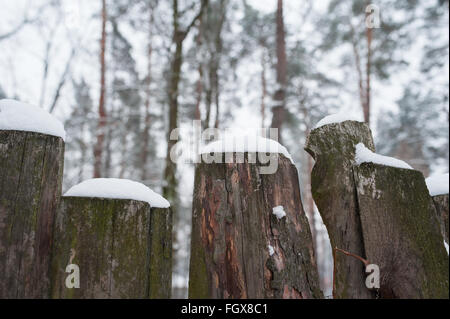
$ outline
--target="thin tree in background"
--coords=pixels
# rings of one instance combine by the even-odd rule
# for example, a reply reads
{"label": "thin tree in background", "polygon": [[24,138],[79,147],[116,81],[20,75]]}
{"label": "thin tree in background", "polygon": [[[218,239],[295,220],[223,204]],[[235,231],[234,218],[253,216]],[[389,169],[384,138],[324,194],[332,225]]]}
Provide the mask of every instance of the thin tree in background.
{"label": "thin tree in background", "polygon": [[101,14],[102,18],[102,27],[100,45],[100,72],[101,76],[100,83],[100,92],[98,112],[99,115],[97,131],[97,139],[96,143],[94,147],[94,178],[101,177],[102,157],[103,143],[105,136],[106,113],[105,106],[105,81],[106,65],[105,61],[106,43],[106,27],[107,15],[106,0],[102,0],[102,10]]}
{"label": "thin tree in background", "polygon": [[180,15],[178,3],[178,0],[173,0],[173,33],[172,40],[175,48],[171,57],[170,78],[168,88],[169,110],[169,124],[167,137],[166,164],[164,174],[165,184],[163,188],[163,195],[169,202],[173,203],[172,207],[175,212],[173,213],[176,215],[177,190],[176,169],[176,163],[170,159],[170,151],[177,141],[170,139],[170,133],[178,127],[178,106],[179,86],[181,69],[183,61],[183,43],[192,28],[202,15],[207,4],[208,4],[208,0],[202,0],[202,1],[199,11],[184,30],[180,25]]}
{"label": "thin tree in background", "polygon": [[[366,26],[366,38],[367,44],[366,77],[366,83],[365,100],[365,104],[363,104],[363,108],[364,118],[365,122],[370,125],[370,121],[371,99],[371,77],[372,69],[371,71],[372,47],[372,27]],[[366,10],[366,18],[369,18],[369,14]],[[369,2],[366,3],[369,5]]]}
{"label": "thin tree in background", "polygon": [[287,72],[287,62],[286,53],[285,34],[283,12],[283,0],[278,0],[276,18],[276,39],[277,63],[276,67],[277,79],[277,85],[274,97],[274,104],[272,108],[272,112],[273,116],[272,121],[271,128],[278,128],[278,137],[281,142],[282,125],[284,120],[285,106],[285,95]]}
{"label": "thin tree in background", "polygon": [[266,53],[263,47],[261,55],[261,68],[262,66],[261,75],[261,105],[260,109],[261,115],[261,128],[265,128],[265,113],[266,105],[267,89],[266,68]]}
{"label": "thin tree in background", "polygon": [[149,28],[148,33],[147,56],[147,75],[145,83],[145,115],[143,135],[142,137],[143,141],[141,155],[142,164],[141,179],[144,181],[146,181],[148,177],[148,170],[147,168],[149,153],[150,128],[151,124],[150,122],[151,118],[150,110],[151,96],[152,72],[153,41],[154,10],[156,6],[157,0],[155,5],[149,5],[148,28]]}

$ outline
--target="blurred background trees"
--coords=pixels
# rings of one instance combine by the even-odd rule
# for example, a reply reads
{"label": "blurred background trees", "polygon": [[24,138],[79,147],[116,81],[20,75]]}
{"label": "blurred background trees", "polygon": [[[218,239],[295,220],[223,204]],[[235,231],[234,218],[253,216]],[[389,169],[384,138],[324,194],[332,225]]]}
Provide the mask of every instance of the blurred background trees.
{"label": "blurred background trees", "polygon": [[[323,1],[301,0],[176,0],[170,1],[148,0],[22,0],[14,1],[0,0],[0,98],[14,98],[43,107],[65,122],[67,134],[64,188],[94,176],[128,178],[142,182],[169,199],[175,211],[174,250],[174,297],[186,297],[193,174],[193,164],[175,163],[169,160],[169,151],[176,141],[169,141],[169,134],[176,126],[186,130],[180,138],[185,144],[194,119],[201,121],[203,128],[212,127],[277,127],[281,129],[282,142],[292,154],[300,172],[303,201],[314,236],[319,269],[325,294],[329,295],[332,265],[327,234],[311,196],[309,174],[314,162],[303,150],[305,137],[322,116],[337,112],[354,113],[371,125],[379,152],[405,160],[426,175],[448,172],[449,150],[448,64],[449,51],[449,0],[409,1],[377,0],[331,0]],[[366,20],[373,10],[366,11],[370,4],[379,9],[379,28],[367,29]]]}

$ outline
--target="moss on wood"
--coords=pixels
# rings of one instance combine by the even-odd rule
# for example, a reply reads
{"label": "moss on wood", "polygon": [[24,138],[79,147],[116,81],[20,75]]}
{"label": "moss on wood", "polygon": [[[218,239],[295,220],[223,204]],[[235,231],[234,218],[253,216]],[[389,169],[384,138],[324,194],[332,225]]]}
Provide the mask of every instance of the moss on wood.
{"label": "moss on wood", "polygon": [[369,163],[365,163],[355,167],[355,176],[359,209],[361,219],[366,257],[372,263],[377,264],[380,268],[381,279],[380,296],[384,298],[449,298],[449,267],[448,256],[445,250],[439,225],[439,221],[431,198],[426,187],[425,180],[421,172]]}
{"label": "moss on wood", "polygon": [[[346,121],[341,123],[331,124],[312,130],[307,139],[305,150],[312,155],[315,160],[315,164],[312,171],[312,194],[328,232],[332,246],[351,252],[364,258],[365,256],[360,219],[357,210],[357,202],[353,172],[353,168],[355,153],[355,145],[361,142],[374,152],[374,145],[370,129],[364,122]],[[360,261],[341,254],[336,254],[335,298],[373,298],[374,294],[365,287],[365,273],[364,266]]]}
{"label": "moss on wood", "polygon": [[[170,298],[171,278],[171,214],[170,209],[151,209],[148,203],[131,200],[71,197],[63,197],[61,209],[58,214],[55,230],[55,246],[52,267],[52,298]],[[80,288],[67,288],[64,283],[68,275],[65,271],[67,264],[75,264],[79,266],[80,272]]]}

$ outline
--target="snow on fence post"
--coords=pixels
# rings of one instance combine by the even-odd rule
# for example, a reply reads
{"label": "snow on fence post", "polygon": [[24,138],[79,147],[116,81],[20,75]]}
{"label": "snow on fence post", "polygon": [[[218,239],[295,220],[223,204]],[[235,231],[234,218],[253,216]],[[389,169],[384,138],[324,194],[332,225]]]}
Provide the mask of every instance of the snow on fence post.
{"label": "snow on fence post", "polygon": [[[261,166],[266,166],[256,156],[264,153],[248,153],[244,148],[241,153],[215,151],[223,159],[224,154],[228,159],[227,163],[207,163],[203,161],[196,168],[193,200],[191,250],[189,285],[189,298],[322,298],[309,225],[301,203],[298,174],[287,152],[273,152],[256,148],[258,152],[271,152],[270,159],[277,162],[278,166],[273,174],[261,174]],[[212,148],[204,153],[214,152]]]}
{"label": "snow on fence post", "polygon": [[[328,230],[336,258],[335,298],[366,298],[369,292],[369,297],[392,298],[448,298],[448,258],[440,232],[437,214],[422,174],[414,170],[402,161],[375,154],[370,130],[366,124],[350,121],[344,121],[340,123],[329,123],[312,131],[308,139],[306,148],[316,161],[313,171],[313,195]],[[364,285],[366,281],[364,268],[355,269],[348,276],[348,263],[354,261],[363,265],[358,259],[339,253],[343,250],[361,257],[366,264],[376,264],[380,271],[380,288],[370,293]],[[351,288],[350,283],[366,288],[355,292]]]}
{"label": "snow on fence post", "polygon": [[[327,123],[325,118],[326,125],[321,126],[321,121],[310,133],[306,142],[305,149],[316,160],[312,172],[312,195],[328,231],[332,248],[339,248],[365,258],[361,226],[357,210],[357,200],[355,192],[355,185],[353,175],[353,165],[355,153],[354,145],[361,142],[374,151],[374,145],[370,129],[366,124],[355,121],[344,121],[340,123]],[[364,265],[358,260],[335,252],[335,270],[334,279],[335,285],[334,298],[371,298],[372,294],[366,287],[364,283],[365,273]]]}
{"label": "snow on fence post", "polygon": [[92,179],[75,186],[64,195],[55,226],[55,243],[52,264],[52,298],[82,299],[87,298],[170,298],[172,258],[172,216],[169,204],[166,200],[142,184],[127,180],[111,179]]}
{"label": "snow on fence post", "polygon": [[390,166],[369,162],[355,166],[354,170],[359,211],[361,220],[366,258],[372,263],[378,265],[380,270],[380,288],[378,293],[381,298],[395,298],[410,299],[423,298],[428,299],[442,298],[449,299],[449,263],[440,228],[440,223],[432,200],[426,186],[424,177],[421,172],[411,169]]}
{"label": "snow on fence post", "polygon": [[49,271],[51,250],[53,239],[53,224],[60,198],[63,169],[64,145],[64,130],[62,124],[40,108],[34,107],[11,100],[0,100],[0,298],[49,298]]}

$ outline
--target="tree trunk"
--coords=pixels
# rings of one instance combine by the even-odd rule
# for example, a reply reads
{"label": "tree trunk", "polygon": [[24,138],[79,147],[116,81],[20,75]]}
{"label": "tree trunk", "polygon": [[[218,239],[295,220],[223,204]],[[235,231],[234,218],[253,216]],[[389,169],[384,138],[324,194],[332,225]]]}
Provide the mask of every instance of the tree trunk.
{"label": "tree trunk", "polygon": [[[196,169],[193,206],[189,293],[189,298],[322,298],[316,266],[310,229],[301,202],[298,177],[296,167],[281,154],[278,158],[278,171],[274,174],[259,175],[259,165],[249,163],[246,155],[245,163],[227,164],[199,164]],[[286,216],[279,220],[272,212],[273,207],[283,205]]]}
{"label": "tree trunk", "polygon": [[282,140],[282,125],[284,121],[285,113],[285,93],[287,77],[287,61],[286,54],[285,35],[283,13],[283,0],[278,0],[276,20],[277,62],[276,70],[277,72],[277,86],[274,97],[274,102],[275,104],[272,108],[273,117],[272,120],[271,128],[277,128],[279,131],[278,135],[280,143]]}
{"label": "tree trunk", "polygon": [[64,143],[61,138],[32,132],[16,131],[0,131],[0,281],[0,298],[49,298],[49,276],[50,258],[53,241],[53,225],[61,194],[61,187],[63,171]]}
{"label": "tree trunk", "polygon": [[[150,208],[148,203],[132,200],[93,198],[63,197],[61,208],[58,214],[55,229],[55,245],[53,253],[52,270],[52,298],[80,299],[87,298],[169,298],[171,289],[171,233],[172,229],[170,209]],[[78,265],[80,272],[80,288],[66,288],[66,279],[69,275],[65,268],[70,264]]]}
{"label": "tree trunk", "polygon": [[444,195],[440,195],[434,196],[432,198],[440,221],[441,227],[441,232],[443,236],[447,243],[449,243],[449,194],[442,194]]}
{"label": "tree trunk", "polygon": [[[372,28],[366,27],[367,50],[366,72],[366,76],[365,99],[365,103],[363,107],[364,119],[366,123],[370,126],[371,96],[371,77],[372,69],[371,71],[372,63]],[[367,5],[371,4],[368,0]]]}
{"label": "tree trunk", "polygon": [[105,134],[104,129],[106,122],[105,99],[105,82],[106,66],[105,62],[106,40],[106,25],[107,17],[106,4],[106,0],[102,0],[102,28],[100,46],[101,46],[100,53],[100,90],[99,107],[98,111],[99,115],[97,131],[97,139],[96,144],[94,147],[94,178],[101,177],[103,143]]}
{"label": "tree trunk", "polygon": [[265,128],[265,112],[266,106],[265,104],[267,95],[267,91],[266,70],[266,64],[265,51],[263,47],[263,49],[261,59],[261,64],[262,68],[261,75],[261,85],[262,89],[261,102],[261,111],[260,109],[261,115],[261,128]]}
{"label": "tree trunk", "polygon": [[[306,143],[305,150],[312,155],[316,162],[311,173],[313,197],[328,231],[332,248],[340,248],[365,258],[361,226],[357,210],[357,201],[353,173],[353,165],[355,152],[354,145],[362,142],[374,152],[374,145],[370,129],[366,124],[352,121],[347,121],[339,124],[326,125],[311,131]],[[374,295],[365,287],[365,271],[364,266],[360,261],[341,254],[335,254],[335,285],[334,298],[370,298]]]}
{"label": "tree trunk", "polygon": [[149,150],[151,119],[150,108],[151,92],[152,76],[152,72],[153,38],[154,9],[151,6],[149,9],[149,19],[148,23],[149,29],[147,49],[147,76],[145,86],[146,84],[145,96],[145,120],[142,139],[141,162],[141,180],[146,181],[148,177],[148,169],[147,169],[149,154]]}
{"label": "tree trunk", "polygon": [[[176,175],[177,169],[176,161],[172,161],[170,154],[173,147],[178,141],[170,139],[171,132],[178,127],[178,105],[179,85],[181,74],[181,69],[183,61],[183,43],[190,30],[194,25],[202,16],[204,10],[208,4],[208,0],[202,0],[201,6],[196,16],[191,21],[187,28],[183,32],[180,28],[179,21],[178,0],[173,0],[173,42],[175,49],[171,62],[170,79],[168,90],[169,108],[169,125],[167,135],[167,144],[164,175],[165,184],[163,187],[163,196],[171,203],[174,217],[173,223],[176,230],[177,228],[179,211],[178,210],[177,179]],[[173,233],[173,240],[176,241],[176,235]]]}

